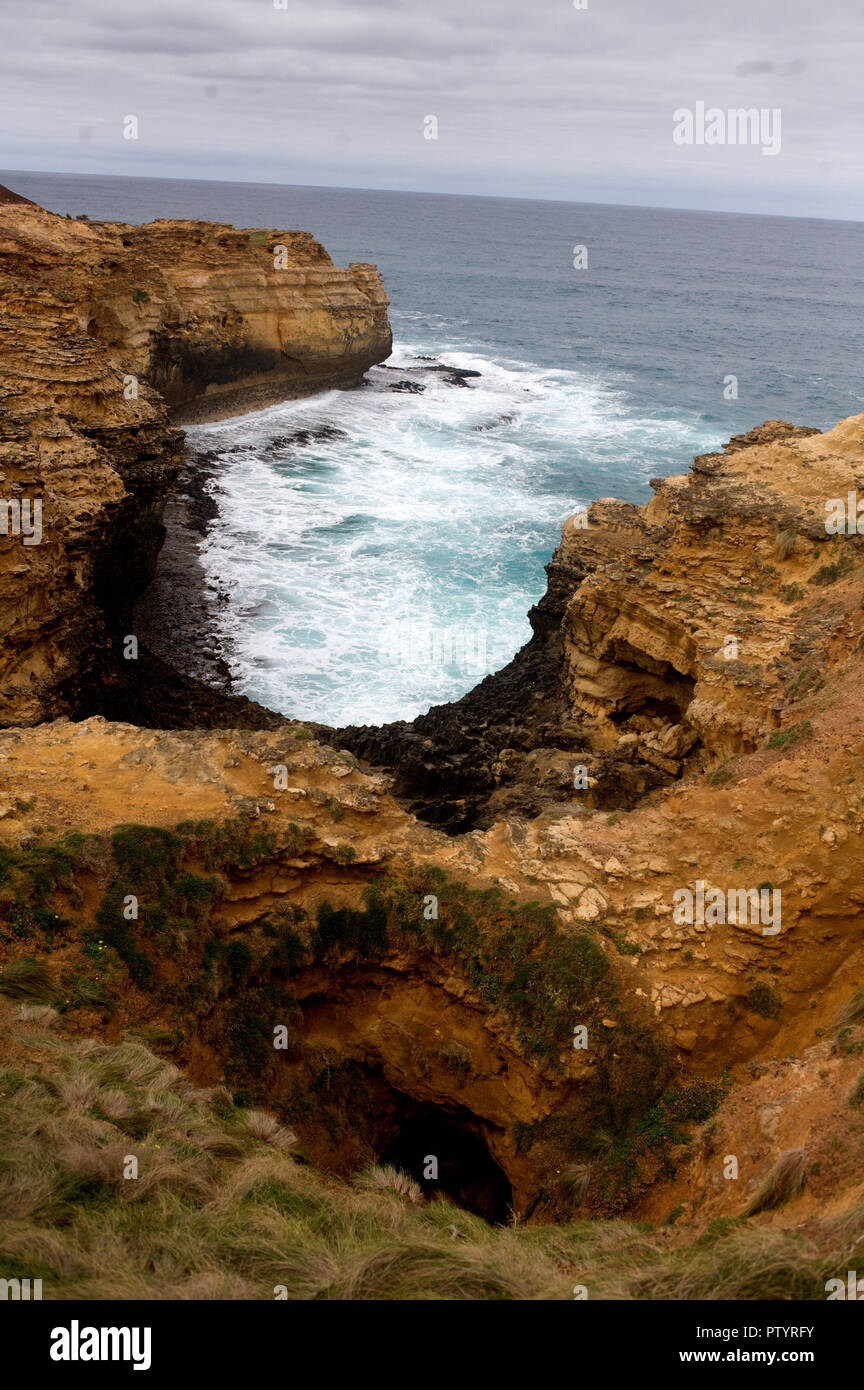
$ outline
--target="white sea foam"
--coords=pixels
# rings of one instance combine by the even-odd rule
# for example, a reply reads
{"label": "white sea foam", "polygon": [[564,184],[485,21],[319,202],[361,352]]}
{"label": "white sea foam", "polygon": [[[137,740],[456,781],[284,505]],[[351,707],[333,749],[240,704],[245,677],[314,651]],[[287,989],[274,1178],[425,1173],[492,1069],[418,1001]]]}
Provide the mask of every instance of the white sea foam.
{"label": "white sea foam", "polygon": [[[363,390],[334,392],[189,430],[192,445],[221,455],[212,485],[221,510],[201,548],[204,569],[232,595],[220,613],[221,635],[239,691],[287,714],[341,725],[413,717],[434,703],[457,698],[486,673],[503,665],[531,634],[526,612],[545,590],[544,570],[568,514],[595,495],[635,495],[650,474],[686,467],[688,456],[716,441],[703,425],[635,416],[624,389],[579,372],[547,369],[435,344],[436,360],[482,373],[463,389],[430,372],[409,378],[425,385],[422,395],[391,390],[406,369],[428,367],[416,357],[430,348],[402,342],[385,368],[373,369]],[[345,437],[291,444],[293,433],[327,426]]]}

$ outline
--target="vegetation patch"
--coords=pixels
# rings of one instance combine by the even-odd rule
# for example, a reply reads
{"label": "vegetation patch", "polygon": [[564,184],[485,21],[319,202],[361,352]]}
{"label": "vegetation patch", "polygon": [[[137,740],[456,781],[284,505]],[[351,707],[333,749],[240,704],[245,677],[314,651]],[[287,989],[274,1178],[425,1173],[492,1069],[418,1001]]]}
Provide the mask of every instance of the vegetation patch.
{"label": "vegetation patch", "polygon": [[587,1025],[617,1008],[617,993],[606,955],[586,930],[563,932],[557,922],[554,906],[532,902],[509,904],[500,888],[474,889],[448,876],[437,866],[423,866],[412,869],[403,880],[388,878],[366,886],[362,908],[320,906],[309,944],[315,960],[339,950],[372,960],[406,939],[430,956],[443,955],[457,962],[471,985],[491,1007],[501,1010],[512,1019],[522,1051],[547,1066],[559,1066],[559,1053],[571,1043],[575,1022]]}
{"label": "vegetation patch", "polygon": [[92,863],[94,852],[101,844],[97,838],[70,832],[58,840],[22,849],[0,846],[0,941],[33,941],[50,949],[56,937],[65,937],[73,924],[53,905],[54,894],[63,893],[73,902],[76,897],[75,876]]}
{"label": "vegetation patch", "polygon": [[856,563],[851,556],[841,556],[839,559],[829,564],[822,565],[815,573],[808,578],[808,584],[816,586],[826,586],[834,583],[851,572]]}
{"label": "vegetation patch", "polygon": [[810,719],[790,726],[785,729],[772,731],[766,742],[766,747],[773,749],[789,747],[802,739],[812,736],[813,731]]}
{"label": "vegetation patch", "polygon": [[775,1019],[779,1016],[782,1005],[782,1000],[779,994],[770,985],[763,983],[757,983],[750,988],[745,996],[745,1002],[749,1010],[765,1018]]}
{"label": "vegetation patch", "polygon": [[[724,1099],[730,1084],[728,1077],[712,1079],[697,1076],[684,1081],[676,1081],[623,1130],[608,1129],[600,1132],[609,1142],[603,1166],[596,1174],[596,1183],[589,1186],[584,1199],[591,1210],[603,1216],[619,1215],[629,1207],[657,1176],[674,1177],[681,1150],[692,1142],[690,1126],[702,1124],[712,1116]],[[598,1136],[596,1131],[589,1134],[582,1147],[597,1152]]]}

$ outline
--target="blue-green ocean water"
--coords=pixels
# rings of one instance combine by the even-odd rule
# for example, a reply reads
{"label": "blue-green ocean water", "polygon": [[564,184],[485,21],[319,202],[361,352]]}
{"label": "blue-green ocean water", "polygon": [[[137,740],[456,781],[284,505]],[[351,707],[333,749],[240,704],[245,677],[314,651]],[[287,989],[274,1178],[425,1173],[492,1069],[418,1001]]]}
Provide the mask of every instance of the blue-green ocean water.
{"label": "blue-green ocean water", "polygon": [[[367,260],[379,265],[390,297],[395,344],[391,365],[418,366],[423,355],[481,372],[463,389],[430,375],[421,395],[390,390],[399,373],[373,368],[365,390],[332,393],[188,431],[192,445],[225,453],[213,483],[221,510],[201,548],[208,576],[232,595],[220,618],[226,653],[240,691],[288,714],[337,724],[409,717],[461,693],[507,660],[530,635],[526,612],[545,590],[544,567],[574,506],[602,495],[644,502],[650,477],[687,470],[691,457],[770,417],[826,428],[864,407],[864,224],[529,201],[351,190],[10,173],[0,180],[53,210],[136,222],[162,216],[217,219],[242,227],[301,228],[319,237],[337,264]],[[327,425],[342,435],[298,444],[290,435]],[[587,269],[573,268],[575,246],[587,247]],[[724,399],[724,380],[737,377],[738,399]]]}

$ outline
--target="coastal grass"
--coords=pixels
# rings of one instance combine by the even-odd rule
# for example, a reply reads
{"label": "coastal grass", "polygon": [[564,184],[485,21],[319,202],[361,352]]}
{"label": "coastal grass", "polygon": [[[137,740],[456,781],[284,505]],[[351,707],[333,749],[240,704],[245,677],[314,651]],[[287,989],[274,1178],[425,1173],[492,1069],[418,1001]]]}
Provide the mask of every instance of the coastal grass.
{"label": "coastal grass", "polygon": [[22,958],[7,963],[0,968],[0,993],[10,999],[19,1000],[37,1004],[51,1004],[57,997],[58,991],[52,975],[44,965],[31,958]]}
{"label": "coastal grass", "polygon": [[[135,1042],[67,1041],[50,1029],[25,1034],[18,1022],[12,1057],[0,1070],[0,1278],[42,1278],[44,1299],[539,1300],[572,1300],[583,1289],[590,1299],[823,1299],[826,1279],[845,1274],[850,1251],[864,1228],[864,1206],[804,1234],[733,1220],[717,1221],[703,1234],[651,1230],[623,1220],[496,1228],[442,1198],[423,1200],[413,1181],[389,1165],[366,1169],[351,1183],[328,1178],[299,1160],[293,1136],[268,1112],[238,1108],[224,1089],[195,1089],[174,1066]],[[137,1177],[128,1176],[131,1158],[137,1160]]]}

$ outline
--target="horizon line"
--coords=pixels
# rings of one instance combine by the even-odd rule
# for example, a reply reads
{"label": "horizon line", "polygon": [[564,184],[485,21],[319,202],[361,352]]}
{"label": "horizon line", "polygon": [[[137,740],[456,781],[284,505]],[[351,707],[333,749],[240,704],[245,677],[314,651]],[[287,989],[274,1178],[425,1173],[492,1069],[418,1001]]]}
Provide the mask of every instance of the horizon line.
{"label": "horizon line", "polygon": [[216,184],[289,189],[294,188],[369,193],[380,193],[437,198],[441,197],[501,201],[525,201],[575,206],[629,208],[641,210],[686,212],[698,215],[767,218],[820,222],[824,221],[863,225],[864,218],[820,217],[789,213],[767,213],[738,210],[697,208],[685,206],[556,198],[544,198],[528,195],[488,194],[437,191],[422,189],[404,189],[365,187],[355,185],[286,183],[263,180],[202,178],[197,176],[173,176],[101,173],[47,169],[4,169],[0,173],[46,175],[64,178],[98,178],[137,181]]}

